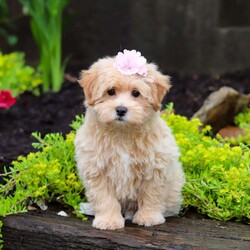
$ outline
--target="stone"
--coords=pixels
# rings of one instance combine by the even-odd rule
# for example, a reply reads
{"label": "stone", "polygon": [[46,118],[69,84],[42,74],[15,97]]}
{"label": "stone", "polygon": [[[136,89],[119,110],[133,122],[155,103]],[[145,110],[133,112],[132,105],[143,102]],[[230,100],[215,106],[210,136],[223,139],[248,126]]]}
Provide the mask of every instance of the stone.
{"label": "stone", "polygon": [[203,106],[194,114],[192,118],[199,118],[204,125],[210,125],[214,133],[217,133],[220,129],[225,127],[234,123],[234,117],[245,108],[247,107],[250,101],[249,96],[241,94],[233,88],[224,86],[219,89],[219,90],[214,92],[210,94],[204,102]]}
{"label": "stone", "polygon": [[222,138],[235,138],[239,136],[240,135],[244,135],[244,130],[238,127],[234,126],[227,126],[223,128],[218,131],[218,135],[219,133]]}

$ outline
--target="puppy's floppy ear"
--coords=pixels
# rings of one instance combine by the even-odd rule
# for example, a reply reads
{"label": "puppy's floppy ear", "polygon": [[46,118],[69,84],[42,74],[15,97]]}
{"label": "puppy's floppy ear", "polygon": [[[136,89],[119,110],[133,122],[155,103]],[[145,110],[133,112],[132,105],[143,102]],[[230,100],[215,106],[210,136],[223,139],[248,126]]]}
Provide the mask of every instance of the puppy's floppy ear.
{"label": "puppy's floppy ear", "polygon": [[97,75],[93,69],[89,69],[91,70],[83,70],[81,73],[80,79],[78,81],[80,85],[81,86],[83,87],[86,100],[89,106],[94,104],[93,94],[94,90],[94,82],[96,81],[97,77]]}
{"label": "puppy's floppy ear", "polygon": [[170,77],[166,75],[161,74],[159,71],[155,71],[157,72],[154,72],[154,81],[152,85],[152,86],[154,89],[153,90],[154,108],[156,111],[160,109],[162,100],[171,87],[170,81]]}

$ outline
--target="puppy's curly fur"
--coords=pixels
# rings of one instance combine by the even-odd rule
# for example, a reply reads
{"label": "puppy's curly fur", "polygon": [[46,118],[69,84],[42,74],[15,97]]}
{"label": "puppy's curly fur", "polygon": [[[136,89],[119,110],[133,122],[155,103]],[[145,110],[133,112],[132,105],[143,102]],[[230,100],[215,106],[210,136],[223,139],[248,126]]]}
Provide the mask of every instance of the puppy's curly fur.
{"label": "puppy's curly fur", "polygon": [[87,111],[84,123],[77,133],[75,141],[77,166],[80,177],[83,181],[89,203],[95,214],[93,226],[100,229],[118,229],[124,227],[124,218],[131,217],[133,222],[139,225],[151,226],[166,222],[164,217],[178,214],[182,201],[181,190],[185,181],[182,167],[178,159],[180,155],[178,147],[170,129],[160,117],[161,101],[170,87],[168,76],[162,75],[154,64],[147,64],[147,76],[133,75],[124,75],[114,68],[114,58],[107,57],[97,61],[87,71],[83,71],[79,83],[84,89]]}

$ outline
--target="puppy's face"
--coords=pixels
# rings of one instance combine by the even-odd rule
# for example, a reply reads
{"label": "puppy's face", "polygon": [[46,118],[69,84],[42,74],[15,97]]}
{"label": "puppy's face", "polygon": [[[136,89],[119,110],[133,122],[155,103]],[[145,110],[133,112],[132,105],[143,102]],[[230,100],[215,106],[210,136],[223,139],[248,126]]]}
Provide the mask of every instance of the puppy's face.
{"label": "puppy's face", "polygon": [[170,87],[169,82],[169,77],[163,75],[159,72],[154,64],[147,64],[147,68],[148,72],[147,76],[135,75],[124,75],[114,68],[114,58],[105,58],[99,60],[91,66],[89,70],[83,72],[79,82],[84,89],[86,100],[86,105],[95,112],[98,120],[103,123],[129,124],[142,124],[150,118],[154,112],[160,109],[162,99]]}

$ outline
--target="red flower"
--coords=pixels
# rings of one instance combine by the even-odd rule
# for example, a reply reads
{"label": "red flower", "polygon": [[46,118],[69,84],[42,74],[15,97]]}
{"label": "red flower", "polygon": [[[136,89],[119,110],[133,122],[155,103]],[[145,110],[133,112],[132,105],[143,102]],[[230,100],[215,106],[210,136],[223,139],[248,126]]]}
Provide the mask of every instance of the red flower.
{"label": "red flower", "polygon": [[0,108],[3,108],[8,109],[8,108],[16,103],[16,98],[13,97],[10,90],[1,90],[0,93]]}

